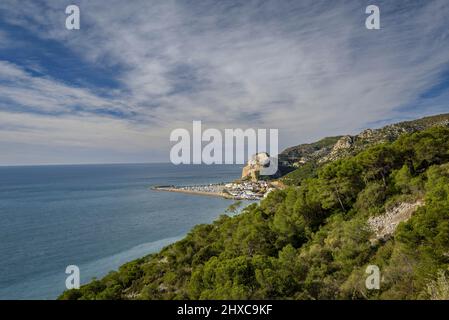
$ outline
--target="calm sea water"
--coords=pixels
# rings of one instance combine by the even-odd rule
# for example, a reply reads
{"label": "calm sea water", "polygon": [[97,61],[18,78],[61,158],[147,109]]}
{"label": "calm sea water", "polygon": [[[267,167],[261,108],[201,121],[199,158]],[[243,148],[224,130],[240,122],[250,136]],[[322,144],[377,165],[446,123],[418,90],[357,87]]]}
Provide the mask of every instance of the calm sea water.
{"label": "calm sea water", "polygon": [[54,299],[65,289],[66,265],[76,265],[80,267],[82,284],[102,275],[126,262],[159,250],[164,246],[181,238],[196,224],[212,222],[231,204],[232,200],[204,196],[152,191],[151,186],[165,184],[181,185],[200,184],[229,181],[239,177],[242,168],[238,166],[176,166],[169,164],[139,164],[133,165],[90,165],[68,166],[0,167],[0,299]]}

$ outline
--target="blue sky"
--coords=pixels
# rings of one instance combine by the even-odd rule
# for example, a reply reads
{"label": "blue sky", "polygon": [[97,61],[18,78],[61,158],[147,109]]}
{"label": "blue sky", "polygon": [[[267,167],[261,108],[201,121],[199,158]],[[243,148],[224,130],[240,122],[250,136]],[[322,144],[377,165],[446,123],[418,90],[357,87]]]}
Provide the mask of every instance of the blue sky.
{"label": "blue sky", "polygon": [[[424,1],[189,1],[106,1],[27,1],[1,0],[0,5],[0,155],[0,165],[23,164],[143,162],[169,161],[169,133],[176,128],[191,128],[192,120],[201,120],[205,126],[217,128],[279,128],[281,148],[311,141],[330,135],[357,133],[364,128],[449,111],[449,4],[446,0]],[[75,3],[81,8],[81,29],[73,32],[65,29],[65,7]],[[381,11],[381,30],[365,29],[365,9],[368,4],[377,4]]]}

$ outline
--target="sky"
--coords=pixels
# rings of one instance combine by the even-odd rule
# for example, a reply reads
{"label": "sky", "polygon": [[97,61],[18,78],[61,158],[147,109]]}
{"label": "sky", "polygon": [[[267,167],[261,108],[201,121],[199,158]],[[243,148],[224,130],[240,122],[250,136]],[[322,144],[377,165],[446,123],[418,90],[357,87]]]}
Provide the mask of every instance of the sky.
{"label": "sky", "polygon": [[[179,1],[59,0],[1,0],[0,5],[0,165],[169,162],[170,132],[177,128],[192,129],[192,120],[200,120],[205,128],[278,128],[281,148],[314,141],[329,135],[354,134],[364,129],[449,111],[449,4],[448,0],[408,1],[326,1],[278,0],[274,1],[190,0]],[[65,8],[71,4],[79,5],[81,15],[81,30],[67,30]],[[380,30],[369,30],[365,28],[366,6],[374,4],[380,8]]]}

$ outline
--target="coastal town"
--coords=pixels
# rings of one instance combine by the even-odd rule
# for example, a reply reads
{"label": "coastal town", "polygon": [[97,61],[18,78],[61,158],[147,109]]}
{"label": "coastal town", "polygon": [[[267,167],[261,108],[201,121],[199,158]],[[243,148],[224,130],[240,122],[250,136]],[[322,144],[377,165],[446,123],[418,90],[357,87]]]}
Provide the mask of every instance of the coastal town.
{"label": "coastal town", "polygon": [[156,186],[152,188],[153,190],[175,192],[203,195],[218,196],[229,199],[240,200],[259,200],[267,196],[272,191],[276,189],[272,184],[266,181],[237,181],[229,183],[211,184],[203,185],[181,186]]}
{"label": "coastal town", "polygon": [[229,199],[240,200],[261,200],[274,190],[279,188],[280,184],[272,180],[268,181],[260,179],[260,171],[264,168],[273,160],[266,151],[253,155],[242,170],[241,178],[232,182],[226,183],[220,183],[201,185],[179,186],[156,186],[152,187],[152,190],[184,193],[200,195],[218,196]]}
{"label": "coastal town", "polygon": [[276,189],[272,185],[265,181],[243,181],[241,182],[236,182],[225,184],[224,191],[230,195],[233,199],[242,200],[257,200],[266,197],[269,193]]}

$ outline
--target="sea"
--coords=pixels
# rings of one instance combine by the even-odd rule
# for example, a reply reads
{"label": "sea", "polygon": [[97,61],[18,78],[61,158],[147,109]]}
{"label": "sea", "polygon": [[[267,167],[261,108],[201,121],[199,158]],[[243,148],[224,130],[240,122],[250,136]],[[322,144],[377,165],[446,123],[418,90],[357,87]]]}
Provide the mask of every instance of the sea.
{"label": "sea", "polygon": [[0,167],[0,299],[56,299],[65,289],[67,265],[78,266],[82,284],[103,276],[127,262],[158,251],[164,247],[184,237],[194,225],[215,221],[234,201],[215,197],[150,190],[152,186],[165,185],[190,185],[228,182],[240,177],[242,167],[234,165],[183,165],[177,166],[170,164],[116,164],[112,165],[73,165]]}

